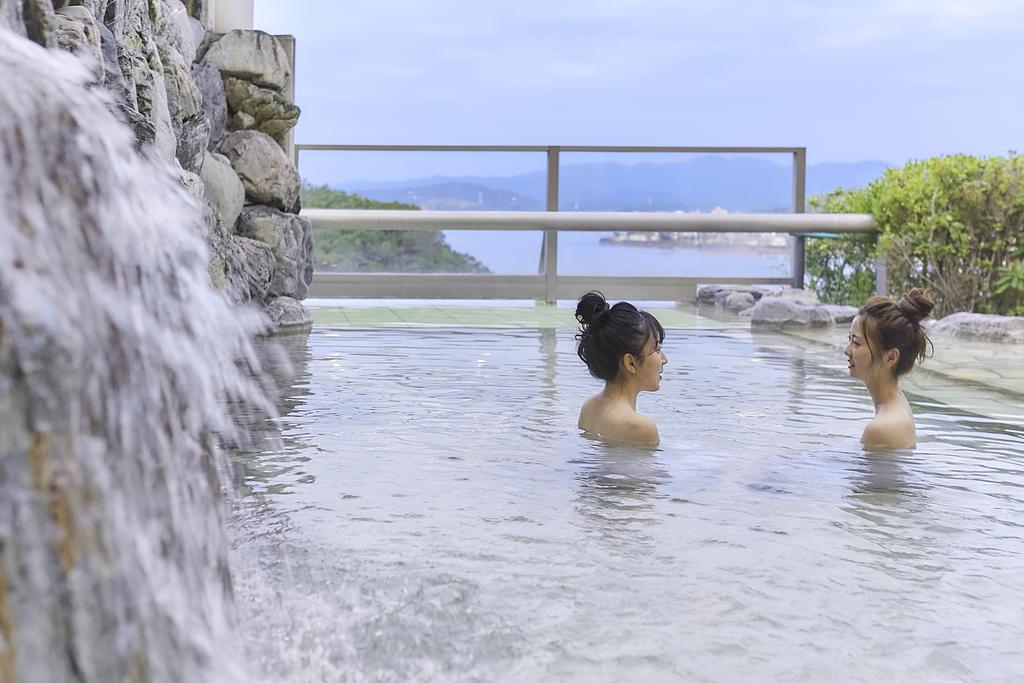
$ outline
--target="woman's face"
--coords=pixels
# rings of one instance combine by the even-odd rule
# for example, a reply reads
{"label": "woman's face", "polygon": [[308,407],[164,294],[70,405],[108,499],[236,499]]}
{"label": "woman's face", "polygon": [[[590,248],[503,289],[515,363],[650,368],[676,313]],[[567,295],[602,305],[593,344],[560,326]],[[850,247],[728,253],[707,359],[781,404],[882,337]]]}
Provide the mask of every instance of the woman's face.
{"label": "woman's face", "polygon": [[637,369],[637,377],[641,391],[656,391],[660,388],[660,384],[663,368],[668,361],[666,356],[657,340],[653,338],[645,344],[643,361]]}
{"label": "woman's face", "polygon": [[864,331],[862,318],[859,314],[853,318],[850,329],[848,345],[844,348],[844,353],[847,358],[850,375],[866,383],[877,374],[877,363],[872,355],[871,349],[868,345]]}

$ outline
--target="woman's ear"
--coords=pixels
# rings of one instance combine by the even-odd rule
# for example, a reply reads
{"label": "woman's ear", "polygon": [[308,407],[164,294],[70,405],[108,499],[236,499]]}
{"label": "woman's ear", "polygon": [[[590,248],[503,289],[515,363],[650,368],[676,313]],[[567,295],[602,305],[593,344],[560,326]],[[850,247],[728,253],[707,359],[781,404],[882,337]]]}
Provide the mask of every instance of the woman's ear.
{"label": "woman's ear", "polygon": [[630,374],[636,374],[639,365],[636,358],[633,354],[625,353],[622,359],[623,368]]}
{"label": "woman's ear", "polygon": [[893,368],[899,360],[900,356],[900,352],[898,348],[894,348],[886,351],[883,358],[884,365],[888,368]]}

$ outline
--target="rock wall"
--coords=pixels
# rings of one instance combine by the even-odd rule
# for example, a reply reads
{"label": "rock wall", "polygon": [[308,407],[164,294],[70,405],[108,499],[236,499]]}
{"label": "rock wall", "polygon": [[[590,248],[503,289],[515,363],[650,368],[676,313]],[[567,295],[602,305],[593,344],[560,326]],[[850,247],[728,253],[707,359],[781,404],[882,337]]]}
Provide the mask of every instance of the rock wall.
{"label": "rock wall", "polygon": [[88,64],[95,86],[110,92],[110,108],[132,128],[139,151],[177,163],[183,185],[207,206],[204,236],[210,251],[210,278],[234,303],[257,302],[280,329],[308,328],[311,318],[301,303],[312,277],[312,228],[309,220],[298,216],[300,179],[283,146],[300,113],[286,93],[293,74],[289,56],[279,40],[261,31],[233,31],[224,35],[210,32],[209,0],[0,0],[0,25],[46,47],[68,51]]}
{"label": "rock wall", "polygon": [[[106,683],[110,681],[185,681],[227,683],[251,680],[235,631],[223,494],[231,485],[223,443],[247,443],[247,424],[274,414],[251,339],[268,330],[262,314],[233,304],[210,286],[209,249],[202,238],[210,212],[181,184],[182,171],[171,162],[139,153],[139,139],[110,112],[117,106],[80,59],[0,29],[0,620],[0,683]],[[265,279],[271,283],[282,247],[244,238],[263,247]]]}

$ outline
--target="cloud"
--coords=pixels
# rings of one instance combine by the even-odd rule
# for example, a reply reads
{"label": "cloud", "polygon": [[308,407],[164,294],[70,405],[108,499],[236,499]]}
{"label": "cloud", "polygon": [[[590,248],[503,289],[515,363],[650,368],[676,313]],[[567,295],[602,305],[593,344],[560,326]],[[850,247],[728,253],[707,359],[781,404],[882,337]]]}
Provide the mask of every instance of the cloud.
{"label": "cloud", "polygon": [[1019,132],[1006,112],[1024,109],[1024,72],[1014,66],[1024,63],[1024,43],[1015,35],[1024,21],[1024,4],[1016,0],[779,0],[770,3],[747,0],[529,0],[514,3],[485,0],[383,0],[352,2],[317,0],[255,0],[258,26],[297,35],[299,63],[297,85],[304,110],[298,136],[331,134],[331,140],[427,142],[590,142],[807,144],[826,151],[827,158],[884,158],[896,161],[948,149],[996,153],[1019,144]]}

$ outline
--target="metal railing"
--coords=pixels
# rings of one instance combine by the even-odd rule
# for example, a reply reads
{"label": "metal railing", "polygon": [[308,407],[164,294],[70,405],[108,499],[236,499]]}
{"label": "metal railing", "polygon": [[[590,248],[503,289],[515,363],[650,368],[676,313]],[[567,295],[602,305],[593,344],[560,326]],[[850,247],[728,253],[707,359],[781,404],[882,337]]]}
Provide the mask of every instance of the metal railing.
{"label": "metal railing", "polygon": [[[481,152],[546,152],[546,211],[404,211],[305,209],[300,213],[312,220],[314,229],[544,231],[538,275],[348,273],[315,273],[309,296],[357,298],[417,298],[542,299],[549,302],[576,297],[590,289],[599,289],[614,298],[693,300],[698,283],[751,284],[788,284],[798,289],[803,287],[805,235],[809,233],[866,233],[878,230],[871,216],[859,214],[805,214],[806,149],[801,147],[642,147],[600,146],[452,146],[424,145],[305,145],[294,146],[296,168],[302,151]],[[697,214],[654,212],[558,212],[560,152],[663,153],[788,154],[793,155],[792,210],[791,214]],[[705,232],[789,233],[794,236],[791,275],[787,277],[745,277],[723,276],[677,277],[569,276],[557,274],[558,231]]]}

